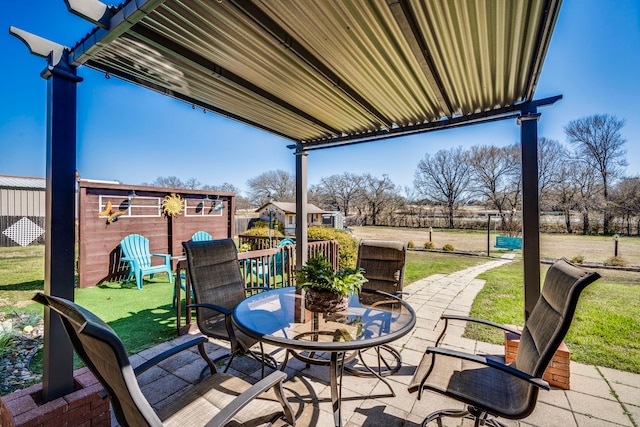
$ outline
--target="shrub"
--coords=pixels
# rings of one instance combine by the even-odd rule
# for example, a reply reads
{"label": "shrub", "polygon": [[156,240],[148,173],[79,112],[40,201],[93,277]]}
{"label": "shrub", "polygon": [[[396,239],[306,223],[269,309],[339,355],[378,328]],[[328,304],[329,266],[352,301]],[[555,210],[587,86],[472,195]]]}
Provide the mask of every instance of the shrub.
{"label": "shrub", "polygon": [[454,251],[454,246],[450,244],[445,244],[442,249],[444,251]]}
{"label": "shrub", "polygon": [[[266,221],[258,220],[253,222],[253,228],[251,229],[260,228],[264,228],[269,229],[269,221]],[[276,230],[281,231],[279,232],[284,233],[284,225],[279,221],[275,219],[273,219],[273,229]]]}
{"label": "shrub", "polygon": [[583,255],[577,255],[570,259],[571,264],[572,263],[577,264],[583,264],[585,260],[585,256]]}
{"label": "shrub", "polygon": [[327,227],[316,226],[308,227],[308,240],[337,240],[339,245],[339,268],[342,269],[355,267],[357,258],[357,241],[345,231]]}
{"label": "shrub", "polygon": [[622,257],[618,256],[614,256],[604,261],[604,265],[609,266],[614,266],[623,267],[627,265],[627,261],[622,258]]}
{"label": "shrub", "polygon": [[262,236],[266,237],[269,236],[269,232],[271,231],[271,236],[274,237],[284,237],[283,233],[276,229],[271,230],[270,231],[268,227],[255,227],[253,228],[248,230],[243,233],[243,235],[256,236]]}
{"label": "shrub", "polygon": [[432,241],[428,241],[424,243],[424,248],[429,250],[433,250],[435,247],[435,246]]}
{"label": "shrub", "polygon": [[[243,235],[251,236],[255,236],[268,237],[270,232],[272,237],[284,237],[284,234],[278,230],[274,229],[270,231],[268,227],[255,227],[244,232]],[[268,240],[262,242],[254,241],[244,244],[240,247],[245,250],[246,246],[245,245],[249,246],[249,250],[257,250],[261,249],[268,248],[269,245]],[[274,246],[277,242],[273,242]],[[241,249],[240,252],[244,252]]]}
{"label": "shrub", "polygon": [[411,240],[409,240],[407,245],[409,249],[410,248],[415,248],[415,243]]}

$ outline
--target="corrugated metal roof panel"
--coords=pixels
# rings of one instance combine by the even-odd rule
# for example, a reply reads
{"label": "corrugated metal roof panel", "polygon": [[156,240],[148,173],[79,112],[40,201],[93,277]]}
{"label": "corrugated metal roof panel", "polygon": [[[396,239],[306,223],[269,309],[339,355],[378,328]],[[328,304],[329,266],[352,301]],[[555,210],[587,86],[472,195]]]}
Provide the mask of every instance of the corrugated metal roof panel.
{"label": "corrugated metal roof panel", "polygon": [[432,0],[305,1],[289,0],[162,1],[155,0],[140,3],[126,2],[112,19],[112,28],[93,32],[73,49],[74,62],[90,66],[303,143],[341,138],[357,138],[391,129],[413,130],[422,124],[501,109],[531,99],[559,9],[560,0]]}
{"label": "corrugated metal roof panel", "polygon": [[44,178],[26,177],[6,176],[0,175],[0,188],[9,188],[32,189],[46,189],[46,181]]}

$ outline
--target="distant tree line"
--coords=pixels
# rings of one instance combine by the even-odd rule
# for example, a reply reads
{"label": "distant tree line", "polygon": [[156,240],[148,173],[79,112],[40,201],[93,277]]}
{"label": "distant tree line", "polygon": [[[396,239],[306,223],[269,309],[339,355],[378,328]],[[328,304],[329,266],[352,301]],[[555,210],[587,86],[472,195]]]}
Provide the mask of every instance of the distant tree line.
{"label": "distant tree line", "polygon": [[[485,226],[485,221],[464,220],[466,209],[460,208],[471,205],[498,213],[501,230],[516,234],[520,229],[519,213],[522,203],[521,153],[519,142],[505,147],[477,145],[467,149],[456,147],[425,154],[415,169],[413,186],[401,188],[393,183],[387,175],[355,174],[347,172],[326,177],[308,188],[308,201],[326,210],[339,210],[345,215],[348,224],[426,227],[433,226],[453,228]],[[626,163],[624,146],[626,142],[620,132],[626,122],[605,113],[571,121],[563,128],[569,148],[557,141],[543,137],[538,140],[538,174],[540,205],[542,212],[554,212],[563,219],[554,231],[589,234],[640,233],[640,176],[624,176]],[[295,202],[295,176],[282,170],[272,170],[247,180],[248,198],[238,197],[238,208],[257,207],[271,200]],[[183,182],[174,177],[160,178],[150,185],[185,188],[202,188],[239,193],[237,187],[227,183],[217,186],[203,186],[193,178]]]}

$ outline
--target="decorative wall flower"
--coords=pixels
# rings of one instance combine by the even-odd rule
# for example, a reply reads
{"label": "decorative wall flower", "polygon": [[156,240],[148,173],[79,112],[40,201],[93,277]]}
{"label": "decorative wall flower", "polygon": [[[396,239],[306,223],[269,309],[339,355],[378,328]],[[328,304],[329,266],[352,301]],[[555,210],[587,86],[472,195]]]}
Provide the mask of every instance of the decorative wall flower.
{"label": "decorative wall flower", "polygon": [[176,216],[181,214],[184,207],[184,202],[180,195],[175,194],[171,194],[164,197],[162,204],[164,213],[168,216]]}

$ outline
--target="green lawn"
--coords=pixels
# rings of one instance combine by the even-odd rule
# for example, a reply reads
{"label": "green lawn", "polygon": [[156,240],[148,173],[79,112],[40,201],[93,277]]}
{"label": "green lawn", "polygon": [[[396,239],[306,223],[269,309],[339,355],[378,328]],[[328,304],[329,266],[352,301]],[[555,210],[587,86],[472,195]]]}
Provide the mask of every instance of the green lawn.
{"label": "green lawn", "polygon": [[464,256],[444,253],[421,251],[408,251],[405,272],[405,286],[415,281],[429,276],[435,274],[447,274],[486,262],[488,258],[473,256]]}
{"label": "green lawn", "polygon": [[[640,298],[639,273],[610,270],[599,270],[602,277],[583,291],[574,319],[565,341],[571,353],[571,359],[583,363],[613,368],[640,374]],[[486,284],[475,299],[470,316],[493,320],[500,323],[522,325],[524,321],[523,309],[522,264],[518,262],[482,273],[479,278],[486,280]],[[487,329],[477,325],[469,325],[465,337],[501,344],[505,343],[502,332]],[[549,267],[543,266],[542,276]]]}
{"label": "green lawn", "polygon": [[30,303],[31,298],[35,292],[44,288],[44,246],[29,246],[27,247],[20,247],[0,248],[0,311],[7,313],[14,311],[24,310],[25,305]]}
{"label": "green lawn", "polygon": [[[587,289],[579,305],[575,320],[566,340],[574,360],[639,373],[640,369],[640,289],[638,283],[639,273],[614,273],[609,270],[602,270],[604,277]],[[146,280],[142,291],[133,284],[110,283],[92,288],[76,289],[75,300],[107,321],[123,340],[129,352],[134,353],[175,337],[175,310],[171,306],[173,288],[161,274],[153,281]],[[42,313],[42,307],[30,301],[34,293],[43,289],[43,247],[0,248],[0,311],[7,313],[18,311]],[[478,296],[473,308],[472,315],[504,323],[523,324],[522,267],[519,262],[484,273],[481,277],[488,283]],[[421,251],[408,251],[404,285],[434,274],[446,274],[485,262],[487,258]],[[470,329],[469,337],[499,343],[504,342],[501,334],[489,336]]]}

